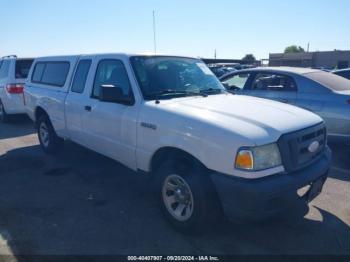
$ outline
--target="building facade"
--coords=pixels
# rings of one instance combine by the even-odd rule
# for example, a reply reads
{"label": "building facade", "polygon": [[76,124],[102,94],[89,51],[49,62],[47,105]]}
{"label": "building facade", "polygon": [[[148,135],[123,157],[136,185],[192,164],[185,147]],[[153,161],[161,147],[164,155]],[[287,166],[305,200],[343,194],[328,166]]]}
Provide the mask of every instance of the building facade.
{"label": "building facade", "polygon": [[310,52],[298,53],[275,53],[269,55],[269,66],[282,66],[305,67],[319,68],[334,69],[341,69],[350,67],[350,51],[333,50],[335,51]]}

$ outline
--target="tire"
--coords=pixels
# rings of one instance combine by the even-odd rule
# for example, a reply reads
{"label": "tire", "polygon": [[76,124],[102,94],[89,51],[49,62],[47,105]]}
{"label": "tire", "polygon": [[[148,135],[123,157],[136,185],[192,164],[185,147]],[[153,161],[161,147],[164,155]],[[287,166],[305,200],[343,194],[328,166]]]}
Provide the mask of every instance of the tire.
{"label": "tire", "polygon": [[167,220],[177,229],[186,233],[202,231],[210,226],[214,222],[218,222],[221,218],[221,209],[218,198],[210,179],[207,170],[198,163],[194,163],[185,159],[168,160],[161,165],[156,172],[157,180],[157,189],[160,194],[160,199],[162,210]]}
{"label": "tire", "polygon": [[46,153],[51,154],[57,153],[59,151],[63,144],[63,139],[57,136],[56,132],[55,132],[50,120],[48,116],[46,115],[42,115],[39,119],[37,123],[38,139],[39,137],[40,144],[42,148]]}
{"label": "tire", "polygon": [[8,123],[9,121],[9,116],[6,112],[3,104],[0,99],[0,122],[4,123]]}

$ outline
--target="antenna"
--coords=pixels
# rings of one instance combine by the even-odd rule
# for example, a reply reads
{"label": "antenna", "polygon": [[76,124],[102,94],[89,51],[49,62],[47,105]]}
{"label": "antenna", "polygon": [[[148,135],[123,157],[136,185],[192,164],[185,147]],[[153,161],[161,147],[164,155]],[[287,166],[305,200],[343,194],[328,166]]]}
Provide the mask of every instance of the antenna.
{"label": "antenna", "polygon": [[156,36],[156,23],[155,16],[155,12],[153,9],[153,29],[154,45],[154,51],[155,55],[157,53],[157,49]]}

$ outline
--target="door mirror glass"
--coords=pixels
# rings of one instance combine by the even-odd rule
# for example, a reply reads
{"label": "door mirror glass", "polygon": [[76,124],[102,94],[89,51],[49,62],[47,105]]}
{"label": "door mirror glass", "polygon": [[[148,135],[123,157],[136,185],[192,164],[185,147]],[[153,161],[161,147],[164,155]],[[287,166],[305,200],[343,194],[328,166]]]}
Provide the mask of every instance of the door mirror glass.
{"label": "door mirror glass", "polygon": [[225,89],[229,90],[230,88],[230,87],[227,83],[223,82],[222,81],[222,85],[226,88]]}
{"label": "door mirror glass", "polygon": [[128,105],[132,105],[133,103],[133,99],[128,96],[124,96],[122,88],[118,87],[114,85],[101,85],[100,88],[99,100],[105,102],[119,103],[121,104]]}

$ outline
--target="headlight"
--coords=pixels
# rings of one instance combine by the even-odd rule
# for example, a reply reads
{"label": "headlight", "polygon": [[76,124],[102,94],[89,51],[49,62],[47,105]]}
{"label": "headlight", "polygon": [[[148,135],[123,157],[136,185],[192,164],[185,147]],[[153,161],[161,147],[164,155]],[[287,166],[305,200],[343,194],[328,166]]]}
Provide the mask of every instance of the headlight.
{"label": "headlight", "polygon": [[255,147],[249,148],[243,148],[238,151],[236,158],[235,167],[239,169],[250,171],[257,171],[275,167],[280,166],[282,163],[280,153],[278,146],[274,143],[275,144],[270,144],[262,146]]}

